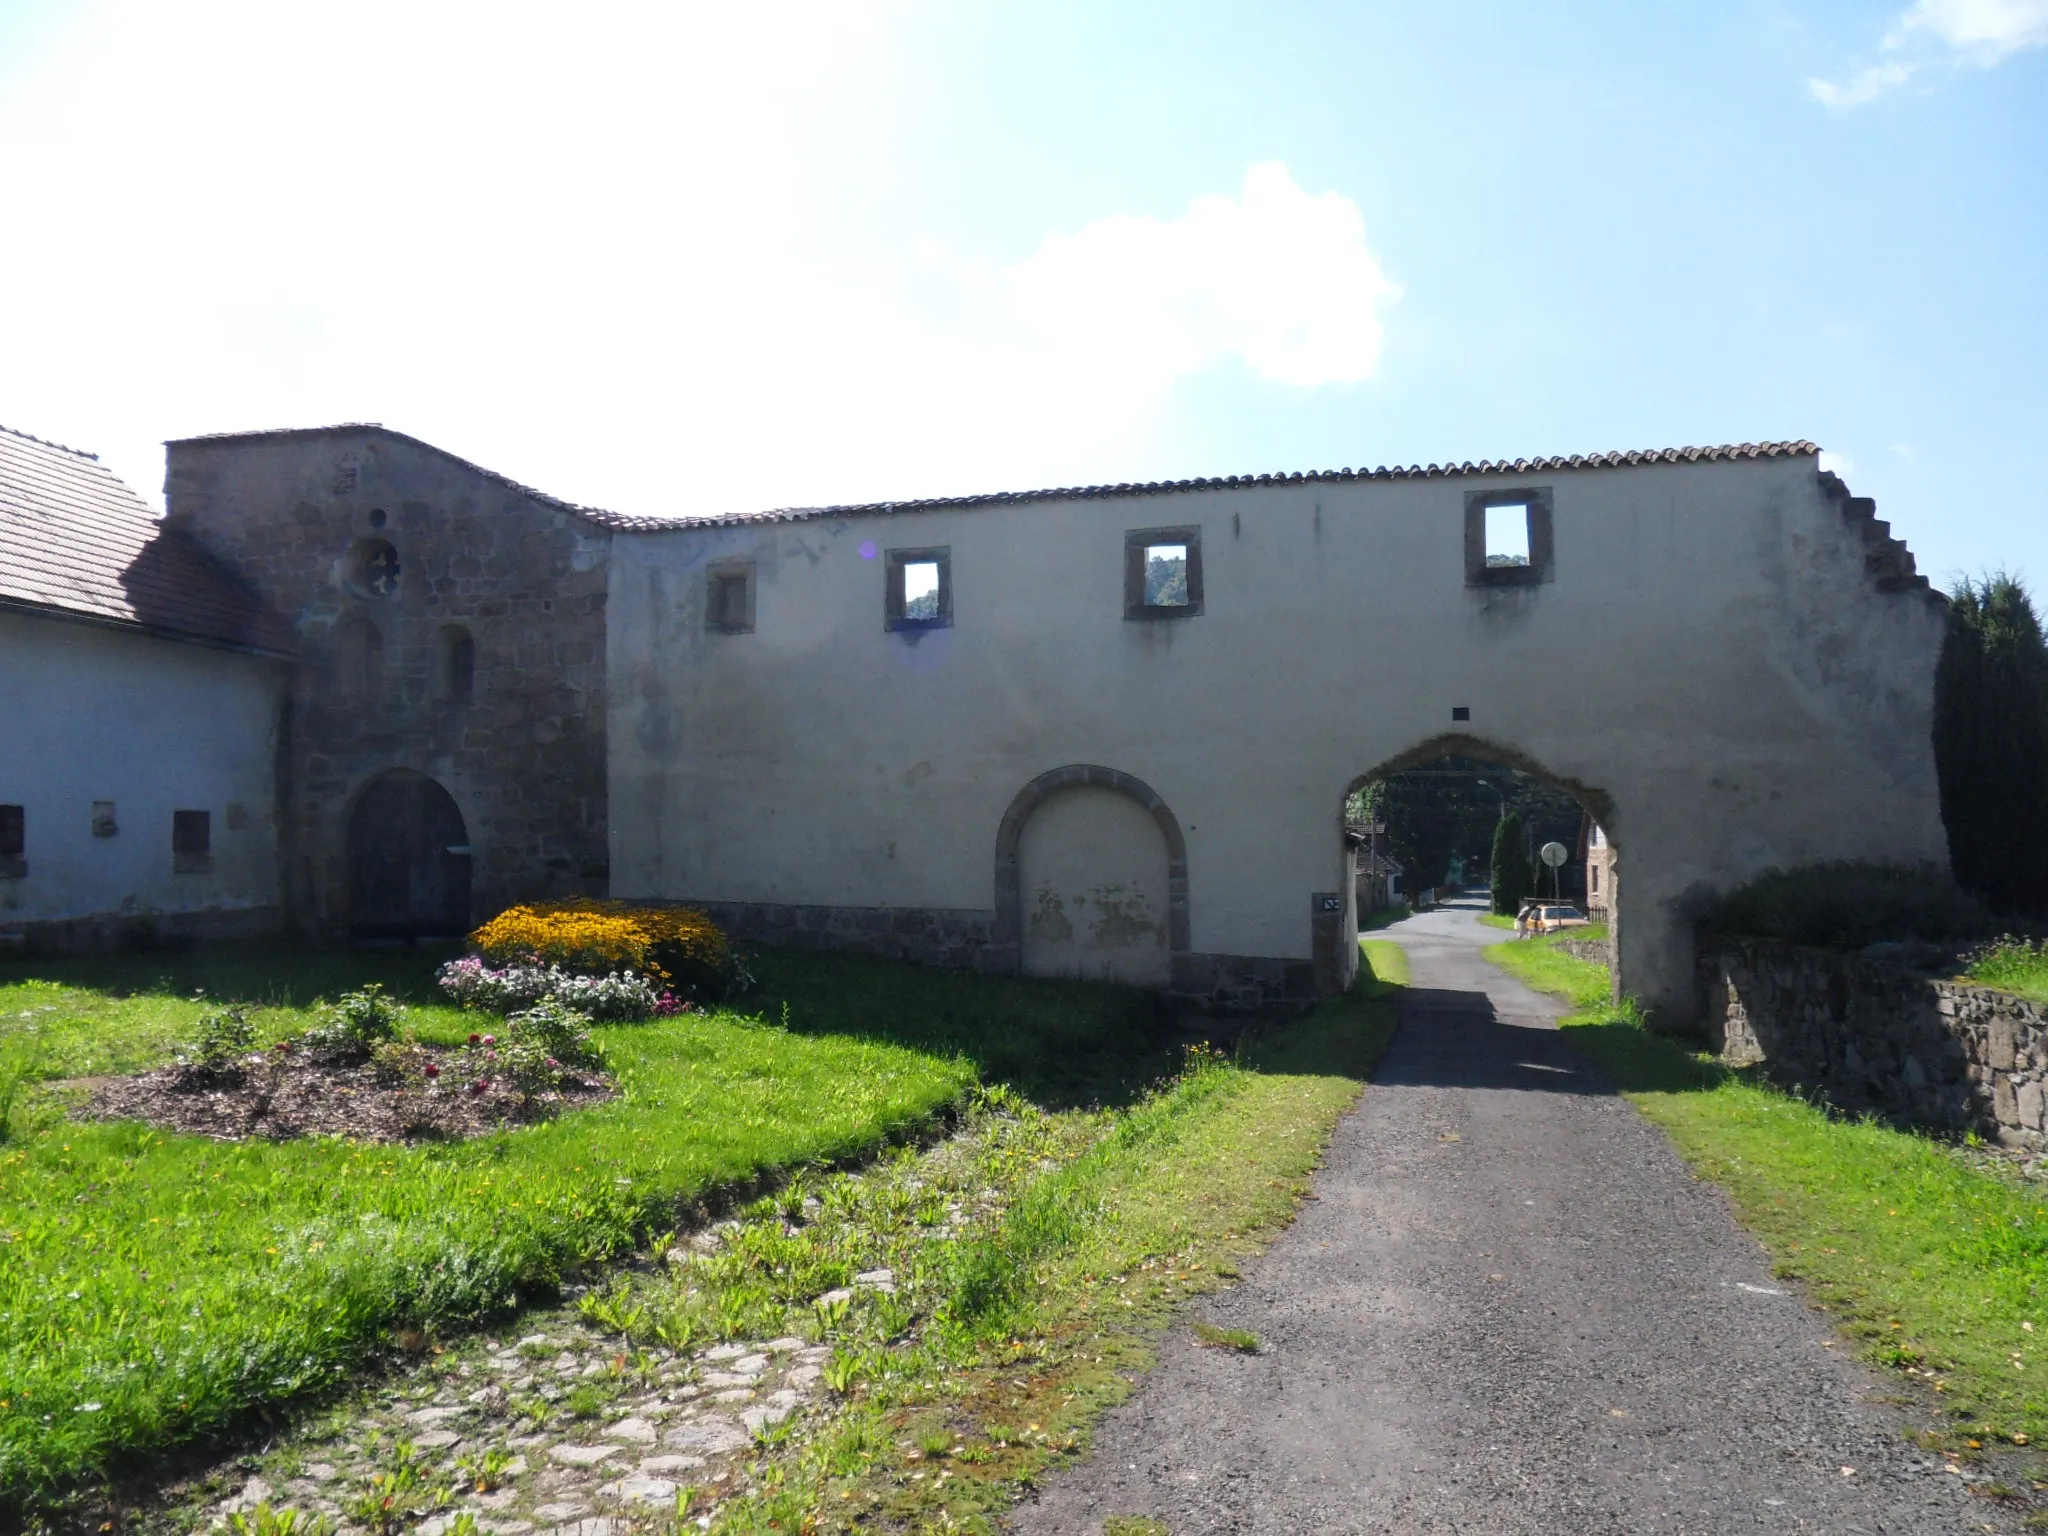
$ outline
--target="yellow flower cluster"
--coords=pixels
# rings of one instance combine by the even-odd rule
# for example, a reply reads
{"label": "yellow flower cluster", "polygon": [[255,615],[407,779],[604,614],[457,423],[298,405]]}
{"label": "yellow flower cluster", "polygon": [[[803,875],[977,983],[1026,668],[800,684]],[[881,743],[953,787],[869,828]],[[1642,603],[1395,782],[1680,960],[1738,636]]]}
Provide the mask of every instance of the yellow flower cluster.
{"label": "yellow flower cluster", "polygon": [[587,898],[510,907],[470,935],[472,945],[492,964],[521,963],[556,964],[578,972],[599,974],[630,969],[663,981],[683,970],[725,973],[733,960],[726,936],[705,914],[692,908],[643,906]]}

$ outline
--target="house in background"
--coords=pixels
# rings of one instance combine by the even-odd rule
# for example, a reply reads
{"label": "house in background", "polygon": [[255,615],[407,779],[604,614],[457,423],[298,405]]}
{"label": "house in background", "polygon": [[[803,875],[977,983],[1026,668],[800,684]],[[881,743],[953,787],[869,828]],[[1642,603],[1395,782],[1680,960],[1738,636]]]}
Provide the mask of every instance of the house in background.
{"label": "house in background", "polygon": [[290,631],[243,582],[187,536],[164,528],[141,499],[92,456],[0,427],[0,944],[86,948],[125,938],[214,937],[266,931],[280,922],[276,768],[293,642]]}
{"label": "house in background", "polygon": [[1586,887],[1586,911],[1589,919],[1598,922],[1610,921],[1615,894],[1613,849],[1602,826],[1589,816],[1583,821],[1580,855],[1585,867]]}

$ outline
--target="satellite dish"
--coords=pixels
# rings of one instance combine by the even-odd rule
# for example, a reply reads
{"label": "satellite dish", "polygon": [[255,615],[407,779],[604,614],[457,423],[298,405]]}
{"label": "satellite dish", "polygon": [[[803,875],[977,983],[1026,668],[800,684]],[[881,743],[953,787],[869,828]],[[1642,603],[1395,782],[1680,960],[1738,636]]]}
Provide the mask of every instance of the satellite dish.
{"label": "satellite dish", "polygon": [[1560,843],[1553,841],[1545,844],[1540,851],[1540,856],[1544,864],[1554,869],[1563,865],[1569,858],[1568,850]]}

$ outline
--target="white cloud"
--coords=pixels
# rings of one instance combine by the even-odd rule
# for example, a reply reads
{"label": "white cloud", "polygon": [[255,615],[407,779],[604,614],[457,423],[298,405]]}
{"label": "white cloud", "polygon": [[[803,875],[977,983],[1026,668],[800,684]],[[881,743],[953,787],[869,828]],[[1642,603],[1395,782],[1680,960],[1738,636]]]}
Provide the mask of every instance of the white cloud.
{"label": "white cloud", "polygon": [[1004,274],[1005,299],[1051,351],[1166,378],[1239,359],[1259,378],[1296,386],[1359,382],[1377,365],[1383,334],[1380,311],[1400,295],[1367,246],[1363,216],[1355,204],[1333,192],[1313,198],[1296,185],[1284,164],[1263,163],[1247,170],[1240,199],[1203,195],[1176,221],[1121,217],[1099,220],[1072,236],[1051,236],[1030,260]]}
{"label": "white cloud", "polygon": [[1918,0],[1885,35],[1880,46],[1882,58],[1861,68],[1840,83],[1810,78],[1807,86],[1816,99],[1831,107],[1848,108],[1868,102],[1930,69],[1966,65],[1988,69],[2019,51],[2048,46],[2048,0]]}
{"label": "white cloud", "polygon": [[976,231],[941,240],[867,226],[866,182],[891,171],[844,151],[886,99],[893,0],[794,0],[777,7],[586,2],[566,27],[555,4],[362,0],[347,6],[275,6],[264,0],[99,0],[53,50],[0,79],[0,151],[9,162],[9,207],[36,238],[0,242],[0,285],[11,305],[0,369],[0,422],[96,449],[146,494],[158,488],[162,437],[246,427],[378,419],[571,498],[654,514],[910,495],[1164,472],[1143,457],[1181,379],[1225,366],[1301,389],[1362,380],[1376,367],[1392,286],[1367,245],[1361,210],[1338,193],[1308,194],[1278,165],[1253,166],[1237,195],[1198,197],[1181,216],[1080,219],[1020,259],[964,258]]}
{"label": "white cloud", "polygon": [[1818,466],[1822,471],[1831,472],[1845,479],[1854,474],[1855,465],[1849,455],[1823,450],[1818,454]]}

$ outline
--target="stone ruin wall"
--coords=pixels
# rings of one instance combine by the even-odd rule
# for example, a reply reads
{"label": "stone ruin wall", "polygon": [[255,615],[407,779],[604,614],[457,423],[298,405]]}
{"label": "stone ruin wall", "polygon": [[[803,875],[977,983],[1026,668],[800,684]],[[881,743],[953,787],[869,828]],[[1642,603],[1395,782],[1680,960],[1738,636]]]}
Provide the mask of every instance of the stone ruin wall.
{"label": "stone ruin wall", "polygon": [[2012,1147],[2048,1149],[2048,1016],[2041,1007],[2014,996],[1926,976],[1897,961],[1760,940],[1722,940],[1705,948],[1700,965],[1708,1033],[1725,1061],[1735,1065],[1762,1064],[1774,1081],[1819,1092],[1841,1109],[1876,1113],[1943,1132],[1973,1131]]}
{"label": "stone ruin wall", "polygon": [[[284,895],[291,924],[315,936],[337,936],[348,923],[347,823],[355,799],[374,778],[395,768],[425,773],[453,794],[474,851],[470,918],[477,923],[518,901],[607,891],[605,608],[611,532],[569,509],[421,443],[381,430],[345,428],[186,441],[169,445],[168,513],[257,586],[298,632],[302,659],[292,686],[282,757]],[[352,577],[351,556],[372,538],[390,542],[401,564],[395,592],[372,596]],[[466,629],[474,645],[474,677],[465,694],[450,690],[445,673],[447,634]],[[371,679],[347,655],[350,625],[375,625],[382,653]]]}

